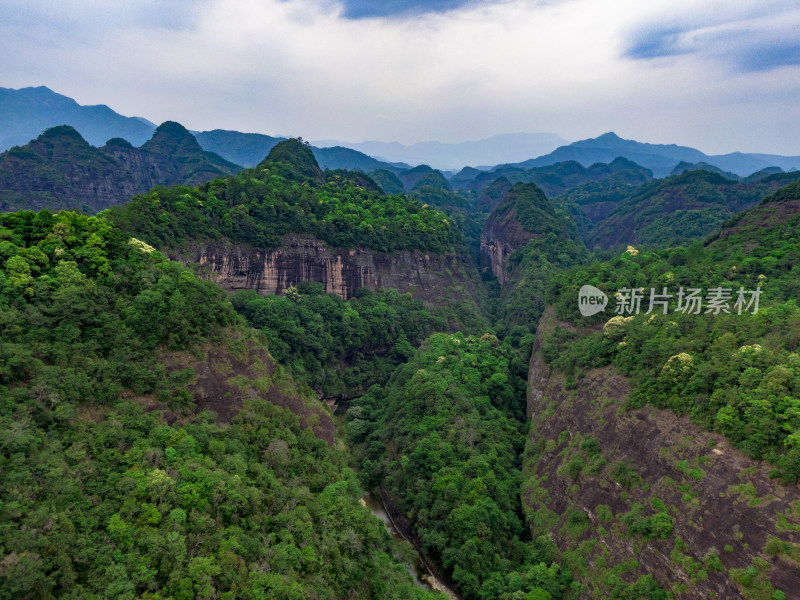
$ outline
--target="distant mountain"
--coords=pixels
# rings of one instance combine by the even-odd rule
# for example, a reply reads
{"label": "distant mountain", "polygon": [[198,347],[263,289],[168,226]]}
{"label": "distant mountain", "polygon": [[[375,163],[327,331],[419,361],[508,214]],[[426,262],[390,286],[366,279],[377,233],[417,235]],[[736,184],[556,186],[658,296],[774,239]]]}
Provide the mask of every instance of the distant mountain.
{"label": "distant mountain", "polygon": [[497,166],[493,170],[510,167],[529,168],[549,165],[554,163],[574,160],[586,166],[599,162],[606,163],[619,156],[626,158],[651,170],[656,177],[668,176],[681,161],[692,164],[704,162],[720,169],[744,176],[771,166],[778,166],[786,170],[794,168],[800,164],[800,156],[787,157],[775,155],[734,153],[723,155],[710,156],[693,148],[671,144],[652,144],[622,139],[611,131],[596,138],[579,141],[556,149],[548,154],[522,162]]}
{"label": "distant mountain", "polygon": [[[690,170],[678,175],[653,181],[640,187],[627,197],[618,202],[615,208],[586,235],[586,244],[590,249],[596,246],[607,249],[626,244],[654,247],[673,247],[706,237],[718,229],[722,223],[736,214],[753,206],[770,193],[800,178],[800,172],[773,174],[751,184],[728,179],[719,174],[701,170]],[[596,195],[587,199],[579,208],[585,214],[591,214],[595,200],[604,201],[604,197]]]}
{"label": "distant mountain", "polygon": [[22,146],[15,146],[0,155],[0,211],[47,208],[52,210],[67,209],[95,212],[123,202],[158,185],[186,184],[193,185],[240,171],[241,167],[225,160],[213,153],[203,151],[191,133],[178,123],[166,122],[157,128],[152,137],[140,149],[121,138],[113,138],[100,148],[93,147],[72,127],[63,125],[48,129],[34,140]]}
{"label": "distant mountain", "polygon": [[204,150],[216,153],[222,157],[236,164],[249,168],[255,166],[267,156],[273,147],[286,138],[276,137],[255,133],[244,133],[233,131],[216,129],[211,131],[194,132],[195,137]]}
{"label": "distant mountain", "polygon": [[557,196],[575,187],[591,182],[604,180],[618,173],[625,173],[629,183],[638,185],[652,179],[652,171],[622,157],[616,157],[608,163],[595,163],[587,167],[573,160],[524,169],[518,166],[501,166],[490,172],[484,171],[479,172],[472,181],[467,181],[463,171],[451,180],[451,184],[458,181],[459,189],[466,190],[480,191],[500,177],[504,177],[512,184],[520,182],[535,183],[549,197]]}
{"label": "distant mountain", "polygon": [[722,169],[714,165],[705,162],[701,162],[693,164],[682,160],[672,171],[669,175],[677,175],[689,171],[695,171],[702,170],[718,174],[732,180],[740,180],[741,178],[736,174]]}
{"label": "distant mountain", "polygon": [[0,152],[16,145],[22,145],[35,138],[47,128],[65,124],[72,125],[91,145],[99,147],[112,137],[121,137],[137,147],[147,141],[153,133],[155,126],[144,118],[121,116],[105,105],[89,106],[82,106],[72,99],[57,93],[44,86],[18,89],[0,88]]}
{"label": "distant mountain", "polygon": [[567,141],[553,133],[517,133],[499,135],[486,139],[456,143],[446,143],[434,141],[405,145],[395,142],[388,143],[376,141],[354,142],[345,142],[337,140],[314,141],[317,146],[342,146],[356,150],[388,162],[404,162],[412,165],[427,164],[437,169],[458,171],[465,166],[493,165],[517,161],[549,152]]}
{"label": "distant mountain", "polygon": [[[248,168],[253,167],[263,160],[276,145],[287,138],[270,136],[262,134],[223,130],[194,132],[195,137],[204,150],[214,152],[230,161]],[[380,161],[359,151],[340,146],[322,148],[310,146],[314,156],[322,169],[346,169],[366,172],[381,169],[398,172],[409,165],[395,165]]]}

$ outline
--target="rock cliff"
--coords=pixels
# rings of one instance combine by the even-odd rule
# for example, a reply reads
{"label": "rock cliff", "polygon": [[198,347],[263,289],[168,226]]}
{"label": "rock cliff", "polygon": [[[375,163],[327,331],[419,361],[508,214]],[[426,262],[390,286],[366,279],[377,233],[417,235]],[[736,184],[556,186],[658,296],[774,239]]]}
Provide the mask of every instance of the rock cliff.
{"label": "rock cliff", "polygon": [[650,407],[633,410],[623,408],[630,385],[611,366],[590,371],[569,390],[563,375],[550,369],[541,356],[543,342],[557,326],[574,329],[556,320],[550,307],[541,319],[529,371],[528,415],[533,424],[526,451],[523,502],[533,535],[551,534],[576,578],[585,585],[582,598],[608,593],[615,576],[628,583],[649,575],[677,598],[779,598],[772,590],[781,590],[787,598],[800,598],[800,491],[797,486],[783,487],[770,477],[770,465],[752,460],[729,444],[722,436],[703,430],[684,416]]}
{"label": "rock cliff", "polygon": [[158,128],[150,141],[138,149],[121,138],[110,139],[102,148],[91,147],[72,126],[60,126],[49,129],[27,144],[0,153],[0,211],[24,209],[77,210],[90,213],[123,203],[138,193],[143,193],[157,185],[193,185],[238,172],[241,168],[210,152],[204,152],[190,132],[177,123],[167,122]]}
{"label": "rock cliff", "polygon": [[537,236],[525,230],[519,222],[515,205],[514,199],[508,196],[515,193],[511,190],[498,208],[491,213],[481,233],[480,242],[481,265],[489,267],[501,286],[508,282],[510,276],[506,261],[511,254]]}
{"label": "rock cliff", "polygon": [[416,297],[428,303],[435,303],[443,297],[449,288],[460,287],[462,292],[471,295],[474,291],[470,274],[474,267],[467,258],[455,254],[439,255],[414,251],[403,251],[389,254],[361,248],[343,249],[330,247],[320,240],[293,234],[284,236],[281,248],[266,250],[245,245],[214,242],[205,244],[195,243],[171,254],[171,258],[195,265],[200,276],[213,281],[230,291],[251,289],[263,294],[280,294],[290,287],[302,281],[312,281],[324,284],[326,292],[339,294],[344,300],[352,297],[358,288],[365,287],[374,290],[380,287],[397,289],[401,292],[410,292]]}

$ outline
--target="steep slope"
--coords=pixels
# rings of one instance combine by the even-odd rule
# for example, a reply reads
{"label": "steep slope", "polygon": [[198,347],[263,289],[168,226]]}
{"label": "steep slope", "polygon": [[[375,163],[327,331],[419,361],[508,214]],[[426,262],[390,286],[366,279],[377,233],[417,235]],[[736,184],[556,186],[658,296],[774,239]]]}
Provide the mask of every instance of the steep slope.
{"label": "steep slope", "polygon": [[83,598],[98,597],[381,598],[432,600],[440,596],[415,588],[384,528],[359,502],[363,492],[334,442],[332,422],[324,405],[310,398],[272,360],[261,337],[241,323],[221,289],[195,278],[190,271],[98,218],[44,211],[0,214],[0,306],[3,316],[0,326],[0,457],[3,467],[0,495],[3,538],[2,597]]}
{"label": "steep slope", "polygon": [[24,144],[40,135],[43,130],[64,124],[72,126],[92,145],[99,146],[112,137],[120,137],[137,146],[143,144],[153,133],[155,126],[142,119],[120,115],[105,105],[89,106],[81,106],[72,99],[57,93],[44,86],[18,89],[0,88],[0,152],[13,146]]}
{"label": "steep slope", "polygon": [[49,129],[32,142],[0,154],[0,210],[33,209],[76,209],[86,212],[94,212],[122,203],[134,195],[148,190],[157,185],[195,184],[237,172],[240,168],[212,153],[204,152],[190,133],[177,123],[166,122],[157,129],[150,140],[139,149],[120,138],[111,139],[101,148],[92,147],[73,127],[60,126]]}
{"label": "steep slope", "polygon": [[[529,415],[533,421],[527,454],[527,481],[523,493],[533,534],[553,533],[566,563],[587,588],[587,595],[607,595],[623,572],[628,584],[640,577],[642,585],[655,581],[679,598],[733,597],[756,598],[800,598],[800,511],[800,450],[797,446],[800,359],[797,354],[800,319],[795,299],[798,293],[800,183],[794,183],[765,198],[759,205],[727,222],[719,235],[704,246],[645,252],[631,250],[616,258],[556,275],[550,286],[550,307],[539,325],[529,373]],[[578,289],[588,283],[610,296],[612,305],[590,318],[578,314]],[[635,287],[645,289],[640,310],[612,317],[615,295]],[[677,289],[700,288],[703,305],[698,311],[678,311]],[[717,310],[708,296],[716,287],[733,293]],[[650,312],[648,286],[667,296],[668,306],[656,304]],[[759,304],[735,304],[740,287],[746,300],[753,300],[758,289]]]}
{"label": "steep slope", "polygon": [[24,146],[17,147],[0,154],[0,211],[16,210],[21,208],[36,209],[47,208],[55,210],[69,208],[92,212],[123,201],[142,189],[127,173],[122,163],[109,154],[88,144],[75,129],[67,126],[59,126],[47,130],[36,139]]}
{"label": "steep slope", "polygon": [[571,236],[576,237],[574,226],[562,215],[557,213],[540,188],[533,184],[518,183],[509,189],[502,201],[490,215],[481,235],[481,256],[502,287],[511,278],[509,257],[532,240],[552,236],[559,239]]}
{"label": "steep slope", "polygon": [[718,434],[705,431],[686,416],[677,417],[671,411],[650,407],[625,410],[632,384],[613,367],[589,368],[573,383],[545,362],[547,340],[557,327],[574,330],[571,324],[557,320],[549,308],[538,329],[536,349],[531,361],[528,411],[533,423],[528,443],[522,496],[532,535],[551,535],[561,552],[562,562],[584,586],[583,597],[659,597],[659,586],[679,598],[799,598],[800,569],[796,561],[800,546],[800,492],[796,486],[783,487],[772,478],[769,466],[749,458]]}
{"label": "steep slope", "polygon": [[689,171],[649,183],[619,203],[610,214],[597,224],[587,235],[587,246],[608,249],[622,244],[643,245],[652,247],[677,245],[708,236],[716,230],[727,219],[739,212],[756,204],[760,199],[784,185],[800,177],[800,173],[784,173],[772,175],[751,183],[743,183],[727,179],[718,174],[705,171]]}
{"label": "steep slope", "polygon": [[360,287],[386,287],[410,292],[429,303],[445,300],[451,287],[462,288],[469,298],[476,292],[475,271],[469,259],[457,254],[460,235],[457,226],[439,211],[403,196],[386,196],[350,176],[333,170],[327,181],[308,146],[296,139],[278,143],[257,168],[230,179],[219,180],[194,189],[168,190],[158,189],[108,213],[109,217],[126,230],[186,262],[198,264],[199,272],[231,290],[253,289],[261,293],[280,293],[302,281],[322,282],[326,290],[350,299]]}

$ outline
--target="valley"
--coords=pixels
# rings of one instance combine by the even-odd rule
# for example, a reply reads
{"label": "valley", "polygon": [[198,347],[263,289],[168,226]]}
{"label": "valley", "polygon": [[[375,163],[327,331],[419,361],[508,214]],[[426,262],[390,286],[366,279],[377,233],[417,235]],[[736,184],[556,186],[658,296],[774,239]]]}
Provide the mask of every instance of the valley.
{"label": "valley", "polygon": [[[168,122],[141,149],[119,142],[93,148],[74,130],[59,127],[2,154],[0,230],[2,547],[0,597],[132,598],[444,598],[408,573],[418,554],[452,598],[518,600],[569,598],[798,598],[800,593],[800,375],[799,340],[800,173],[770,170],[745,177],[708,171],[698,160],[664,176],[621,156],[587,166],[571,161],[444,173],[430,167],[362,162],[364,168],[323,167],[314,148],[298,139],[278,140],[252,168],[242,168],[205,151],[183,126]],[[761,289],[758,314],[688,314],[676,311],[615,316],[615,293],[659,286]],[[590,283],[611,299],[605,311],[585,318],[577,311],[578,288]],[[389,513],[397,538],[373,517]],[[91,188],[95,204],[74,200]],[[335,416],[326,400],[343,405]]]}

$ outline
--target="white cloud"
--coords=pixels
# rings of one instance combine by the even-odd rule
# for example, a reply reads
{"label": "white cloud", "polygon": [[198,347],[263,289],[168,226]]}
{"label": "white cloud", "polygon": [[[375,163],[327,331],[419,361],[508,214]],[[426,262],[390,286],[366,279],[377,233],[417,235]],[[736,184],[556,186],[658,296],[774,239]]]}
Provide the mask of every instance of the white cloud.
{"label": "white cloud", "polygon": [[[729,68],[742,53],[736,34],[745,30],[750,48],[769,41],[770,31],[800,13],[786,2],[719,3],[678,0],[653,2],[578,0],[555,2],[513,1],[473,4],[449,12],[395,18],[343,19],[340,5],[327,0],[223,0],[123,3],[101,0],[59,3],[55,13],[43,2],[0,1],[0,49],[5,86],[46,85],[83,103],[106,103],[124,114],[139,114],[155,121],[175,119],[194,129],[226,128],[318,138],[455,141],[514,131],[552,131],[574,140],[612,130],[645,141],[694,144],[707,151],[731,151],[747,141],[747,150],[799,153],[797,65],[755,72]],[[662,31],[675,27],[681,53],[644,59],[630,57],[631,46],[647,31]]]}

